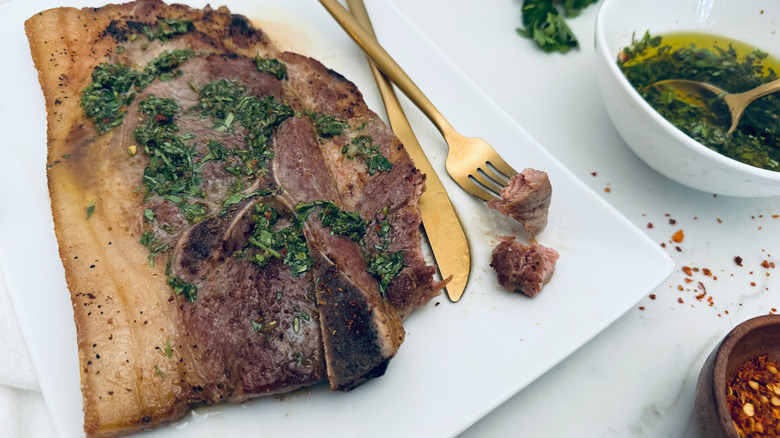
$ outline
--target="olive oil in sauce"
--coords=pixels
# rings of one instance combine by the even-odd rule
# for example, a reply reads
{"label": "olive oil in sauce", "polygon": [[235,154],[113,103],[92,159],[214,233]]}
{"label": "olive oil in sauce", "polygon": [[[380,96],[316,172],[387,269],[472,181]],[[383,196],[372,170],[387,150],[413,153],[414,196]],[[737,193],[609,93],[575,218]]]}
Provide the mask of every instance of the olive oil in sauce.
{"label": "olive oil in sauce", "polygon": [[659,81],[669,79],[685,79],[711,83],[731,93],[743,92],[776,79],[780,68],[780,59],[741,41],[713,34],[690,32],[652,35],[646,33],[641,40],[635,41],[618,54],[618,65],[631,83],[648,103],[670,122],[695,140],[714,151],[743,163],[769,170],[780,171],[780,95],[770,95],[756,101],[748,107],[736,131],[730,135],[726,133],[730,124],[714,116],[711,111],[671,91],[650,86]]}

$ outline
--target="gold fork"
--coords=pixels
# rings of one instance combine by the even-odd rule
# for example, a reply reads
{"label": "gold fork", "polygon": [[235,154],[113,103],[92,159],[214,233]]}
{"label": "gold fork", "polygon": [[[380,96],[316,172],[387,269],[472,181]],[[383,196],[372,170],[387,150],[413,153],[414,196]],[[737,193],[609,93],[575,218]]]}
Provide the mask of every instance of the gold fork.
{"label": "gold fork", "polygon": [[466,137],[458,133],[394,60],[337,0],[320,0],[321,3],[342,27],[376,64],[432,122],[442,134],[449,148],[445,163],[447,171],[459,186],[471,194],[486,201],[495,199],[510,178],[517,172],[503,160],[493,148],[483,139]]}

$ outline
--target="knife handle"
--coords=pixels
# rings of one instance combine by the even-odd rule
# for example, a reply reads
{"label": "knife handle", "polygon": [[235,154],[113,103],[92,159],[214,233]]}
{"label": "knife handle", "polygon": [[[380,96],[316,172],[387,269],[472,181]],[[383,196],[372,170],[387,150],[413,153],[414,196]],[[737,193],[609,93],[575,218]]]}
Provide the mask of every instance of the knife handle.
{"label": "knife handle", "polygon": [[337,0],[318,0],[358,45],[363,49],[374,62],[404,93],[434,124],[445,137],[455,130],[398,64],[382,47],[370,33],[364,29],[348,10],[341,5]]}

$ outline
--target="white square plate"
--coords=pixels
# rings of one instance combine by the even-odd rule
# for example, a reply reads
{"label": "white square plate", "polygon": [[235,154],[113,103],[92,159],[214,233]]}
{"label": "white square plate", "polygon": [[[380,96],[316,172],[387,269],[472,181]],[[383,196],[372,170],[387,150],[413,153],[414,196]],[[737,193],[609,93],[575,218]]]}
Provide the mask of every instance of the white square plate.
{"label": "white square plate", "polygon": [[[371,0],[368,5],[381,42],[457,129],[466,135],[484,137],[516,169],[532,167],[548,171],[554,190],[548,228],[539,238],[540,243],[557,249],[561,255],[553,279],[535,299],[507,292],[498,285],[489,262],[496,234],[515,234],[526,240],[518,225],[490,210],[458,188],[444,173],[445,143],[419,112],[404,101],[418,136],[445,184],[467,230],[472,252],[472,276],[463,299],[455,305],[442,296],[406,320],[407,339],[385,375],[349,393],[332,393],[323,385],[282,397],[264,397],[236,405],[225,404],[199,408],[182,419],[145,435],[193,438],[203,436],[348,436],[427,437],[454,436],[570,354],[623,314],[671,273],[674,265],[668,255],[568,171],[437,50],[387,0]],[[18,0],[0,7],[0,48],[2,92],[0,96],[0,266],[57,431],[63,436],[83,436],[76,340],[70,300],[54,236],[46,180],[46,128],[44,103],[23,28],[24,19],[42,10],[62,5],[101,6],[92,0],[74,0],[25,2]],[[383,113],[362,53],[317,3],[307,0],[226,0],[227,7],[259,23],[282,46],[314,57],[358,84],[370,107]],[[193,6],[202,7],[206,3],[193,0]]]}

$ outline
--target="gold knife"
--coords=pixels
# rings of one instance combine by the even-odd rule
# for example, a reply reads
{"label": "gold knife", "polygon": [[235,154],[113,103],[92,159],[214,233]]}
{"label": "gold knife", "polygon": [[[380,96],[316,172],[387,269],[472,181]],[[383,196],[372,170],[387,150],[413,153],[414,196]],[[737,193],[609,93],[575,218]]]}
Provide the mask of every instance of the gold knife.
{"label": "gold knife", "polygon": [[[368,59],[369,65],[385,105],[391,128],[404,145],[415,164],[426,176],[426,190],[421,196],[419,202],[423,226],[432,249],[434,257],[443,278],[452,277],[445,290],[451,301],[456,302],[463,296],[470,272],[470,252],[467,239],[453,206],[441,182],[423,151],[404,113],[397,97],[388,78]],[[346,0],[354,17],[371,36],[376,39],[366,8],[362,0]]]}

